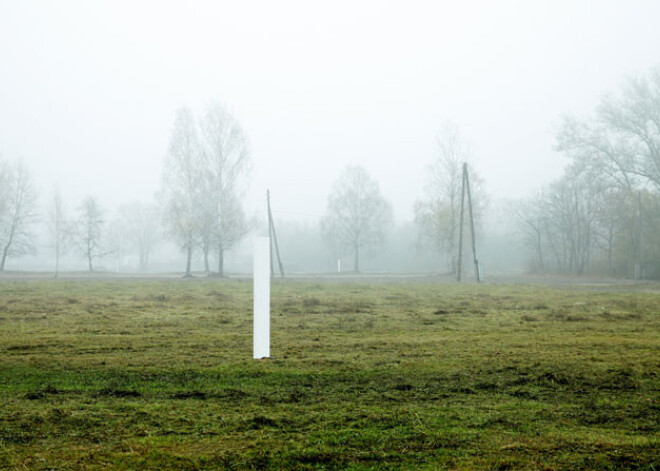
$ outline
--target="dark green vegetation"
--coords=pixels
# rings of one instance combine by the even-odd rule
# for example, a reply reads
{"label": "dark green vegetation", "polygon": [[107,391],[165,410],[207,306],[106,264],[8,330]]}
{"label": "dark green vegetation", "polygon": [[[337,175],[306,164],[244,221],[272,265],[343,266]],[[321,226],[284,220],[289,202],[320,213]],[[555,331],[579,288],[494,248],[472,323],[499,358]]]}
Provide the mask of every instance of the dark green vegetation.
{"label": "dark green vegetation", "polygon": [[14,469],[635,469],[660,470],[660,295],[647,285],[616,292],[531,286],[461,285],[425,283],[389,283],[363,284],[286,282],[273,284],[272,360],[251,360],[251,284],[245,281],[159,281],[0,282],[0,469]]}

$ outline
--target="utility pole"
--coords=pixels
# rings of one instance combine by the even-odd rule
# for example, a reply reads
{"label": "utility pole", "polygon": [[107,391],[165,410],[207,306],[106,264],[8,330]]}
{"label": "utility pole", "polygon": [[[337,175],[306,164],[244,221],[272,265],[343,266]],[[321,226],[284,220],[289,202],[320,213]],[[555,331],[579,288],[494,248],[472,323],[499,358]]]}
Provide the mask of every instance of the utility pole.
{"label": "utility pole", "polygon": [[638,196],[637,207],[638,205],[637,211],[638,215],[637,220],[638,230],[637,241],[637,257],[633,279],[645,279],[644,246],[644,226],[643,215],[642,194],[640,190],[637,195]]}
{"label": "utility pole", "polygon": [[463,240],[464,214],[465,185],[465,164],[463,168],[462,179],[460,211],[459,236],[458,254],[457,271],[457,282],[461,282],[462,262],[462,254],[463,250],[462,246]]}
{"label": "utility pole", "polygon": [[457,281],[460,282],[462,274],[462,261],[463,239],[465,195],[467,194],[470,223],[471,241],[476,283],[481,282],[479,265],[476,253],[476,238],[474,226],[473,209],[467,163],[463,163],[462,174],[461,203],[460,215],[459,238],[457,274]]}
{"label": "utility pole", "polygon": [[469,179],[468,169],[466,163],[464,163],[463,166],[464,177],[467,191],[468,203],[470,222],[471,238],[473,258],[476,282],[479,283],[480,281],[479,265],[476,254],[476,240],[474,225],[473,213],[473,209]]}
{"label": "utility pole", "polygon": [[270,259],[270,263],[271,277],[275,276],[274,275],[273,254],[272,246],[274,245],[278,263],[281,278],[284,278],[285,276],[280,256],[277,238],[273,219],[271,210],[270,199],[270,193],[267,189],[267,203],[268,215],[269,233],[269,237],[271,242]]}

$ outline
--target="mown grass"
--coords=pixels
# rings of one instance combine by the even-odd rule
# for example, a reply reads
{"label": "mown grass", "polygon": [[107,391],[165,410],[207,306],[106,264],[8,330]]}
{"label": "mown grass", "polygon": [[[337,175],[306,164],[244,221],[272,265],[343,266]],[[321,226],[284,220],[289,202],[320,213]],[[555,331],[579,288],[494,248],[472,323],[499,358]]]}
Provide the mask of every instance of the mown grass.
{"label": "mown grass", "polygon": [[660,294],[645,289],[617,292],[558,289],[548,286],[455,285],[426,282],[396,283],[276,282],[272,288],[272,359],[251,360],[251,283],[197,279],[186,281],[50,281],[0,282],[0,469],[635,469],[660,470]]}

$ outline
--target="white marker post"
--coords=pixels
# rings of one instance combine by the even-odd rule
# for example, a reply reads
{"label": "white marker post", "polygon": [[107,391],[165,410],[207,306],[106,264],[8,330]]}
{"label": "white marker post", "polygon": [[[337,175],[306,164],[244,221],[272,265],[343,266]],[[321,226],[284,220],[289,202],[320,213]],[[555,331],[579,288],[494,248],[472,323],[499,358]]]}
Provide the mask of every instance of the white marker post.
{"label": "white marker post", "polygon": [[254,301],[254,322],[253,345],[253,359],[270,358],[270,239],[267,237],[258,237],[255,243],[253,265]]}

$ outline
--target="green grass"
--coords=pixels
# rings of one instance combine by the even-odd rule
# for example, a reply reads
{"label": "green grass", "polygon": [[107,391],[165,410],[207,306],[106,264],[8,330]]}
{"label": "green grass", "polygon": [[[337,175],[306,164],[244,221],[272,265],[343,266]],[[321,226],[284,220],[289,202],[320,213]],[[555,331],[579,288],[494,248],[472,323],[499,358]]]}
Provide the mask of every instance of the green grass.
{"label": "green grass", "polygon": [[252,360],[251,282],[198,280],[183,281],[29,281],[0,283],[0,469],[554,469],[660,469],[660,295],[645,285],[615,292],[566,289],[540,286],[415,283],[275,282],[272,287],[272,359]]}

